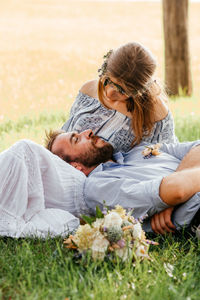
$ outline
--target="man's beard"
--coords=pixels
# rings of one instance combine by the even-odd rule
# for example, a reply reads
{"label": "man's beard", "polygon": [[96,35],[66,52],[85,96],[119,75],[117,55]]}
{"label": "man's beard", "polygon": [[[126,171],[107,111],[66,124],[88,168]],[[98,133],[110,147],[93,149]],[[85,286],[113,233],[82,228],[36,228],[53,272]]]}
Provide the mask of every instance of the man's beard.
{"label": "man's beard", "polygon": [[91,167],[101,164],[99,163],[103,163],[113,158],[113,152],[114,150],[112,145],[108,143],[107,143],[100,148],[95,145],[94,141],[96,137],[94,136],[91,144],[92,146],[88,151],[81,155],[76,159],[76,162],[82,163],[82,164],[87,167]]}

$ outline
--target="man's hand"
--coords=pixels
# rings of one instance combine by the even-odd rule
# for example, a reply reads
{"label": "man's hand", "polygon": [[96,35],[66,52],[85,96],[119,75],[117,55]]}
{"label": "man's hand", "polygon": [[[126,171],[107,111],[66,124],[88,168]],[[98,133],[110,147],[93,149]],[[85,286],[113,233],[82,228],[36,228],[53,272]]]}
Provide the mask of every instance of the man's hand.
{"label": "man's hand", "polygon": [[151,226],[153,231],[158,234],[164,234],[167,232],[174,232],[175,228],[176,228],[173,224],[171,220],[171,215],[174,209],[174,207],[170,207],[164,210],[159,213],[155,214],[151,219]]}

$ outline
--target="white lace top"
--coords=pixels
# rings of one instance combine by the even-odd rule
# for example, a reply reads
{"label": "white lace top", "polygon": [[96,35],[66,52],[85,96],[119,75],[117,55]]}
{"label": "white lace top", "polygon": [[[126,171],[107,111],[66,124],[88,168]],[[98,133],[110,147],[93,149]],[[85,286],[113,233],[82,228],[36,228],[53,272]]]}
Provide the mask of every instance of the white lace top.
{"label": "white lace top", "polygon": [[[109,110],[102,106],[98,99],[93,98],[81,92],[80,91],[77,97],[71,108],[69,120],[64,124],[62,128],[66,131],[74,131],[74,130],[79,132],[88,129],[92,129],[94,132],[96,134],[112,144],[116,152],[120,151],[125,152],[129,151],[131,148],[131,144],[134,138],[134,136],[131,125],[131,120],[124,115],[114,110]],[[163,120],[156,122],[153,128],[152,132],[150,136],[144,138],[143,141],[150,143],[163,143],[161,142],[169,143],[176,142],[177,140],[174,129],[174,123],[172,115],[170,110],[167,115]]]}

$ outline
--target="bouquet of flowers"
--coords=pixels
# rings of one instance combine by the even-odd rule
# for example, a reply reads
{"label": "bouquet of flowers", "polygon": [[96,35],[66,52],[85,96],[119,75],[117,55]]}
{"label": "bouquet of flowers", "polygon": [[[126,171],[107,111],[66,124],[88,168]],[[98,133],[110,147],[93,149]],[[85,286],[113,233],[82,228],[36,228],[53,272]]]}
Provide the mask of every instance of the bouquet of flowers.
{"label": "bouquet of flowers", "polygon": [[96,211],[96,217],[91,218],[86,216],[82,217],[87,224],[79,226],[74,236],[70,234],[69,238],[64,240],[66,247],[70,249],[77,249],[81,254],[90,251],[94,260],[98,259],[103,260],[108,255],[112,258],[116,255],[124,261],[128,259],[136,260],[138,258],[149,258],[148,253],[149,244],[159,244],[154,242],[147,240],[141,226],[141,220],[137,220],[131,215],[132,211],[127,212],[121,206],[117,205],[114,209],[101,211],[97,206]]}

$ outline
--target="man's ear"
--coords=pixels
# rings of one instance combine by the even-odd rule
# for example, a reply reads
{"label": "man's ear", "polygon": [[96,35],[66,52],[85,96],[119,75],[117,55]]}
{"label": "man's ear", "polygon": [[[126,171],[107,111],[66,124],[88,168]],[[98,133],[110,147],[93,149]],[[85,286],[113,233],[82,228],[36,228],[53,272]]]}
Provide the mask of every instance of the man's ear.
{"label": "man's ear", "polygon": [[89,173],[96,167],[89,168],[85,166],[81,163],[77,162],[70,162],[70,164],[78,170],[82,172],[87,176],[89,175]]}
{"label": "man's ear", "polygon": [[70,162],[70,166],[71,165],[77,169],[81,171],[83,171],[84,167],[83,164],[82,164],[78,162]]}

